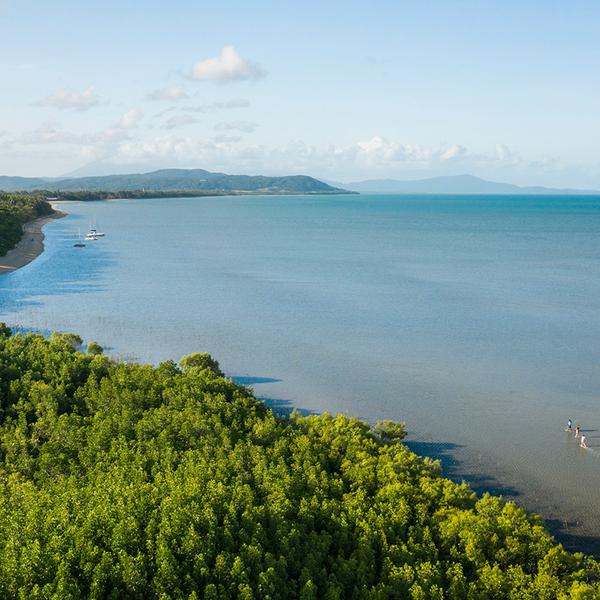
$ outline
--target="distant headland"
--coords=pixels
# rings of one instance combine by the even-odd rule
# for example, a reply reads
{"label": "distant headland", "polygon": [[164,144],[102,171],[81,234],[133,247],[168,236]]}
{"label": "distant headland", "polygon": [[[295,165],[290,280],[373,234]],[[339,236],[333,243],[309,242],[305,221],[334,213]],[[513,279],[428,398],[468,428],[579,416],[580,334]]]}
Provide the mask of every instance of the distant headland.
{"label": "distant headland", "polygon": [[442,176],[414,180],[374,179],[344,183],[328,182],[332,185],[342,185],[345,189],[360,193],[383,194],[449,194],[460,195],[464,194],[493,195],[600,195],[600,190],[563,189],[538,186],[519,186],[513,184],[489,181],[469,174]]}
{"label": "distant headland", "polygon": [[158,192],[164,194],[187,195],[256,194],[334,194],[355,193],[330,185],[312,177],[304,175],[296,175],[275,177],[243,175],[233,175],[212,172],[201,169],[163,169],[144,173],[62,178],[22,177],[0,176],[0,190],[9,191],[23,191],[44,190],[50,192],[140,192],[144,194]]}

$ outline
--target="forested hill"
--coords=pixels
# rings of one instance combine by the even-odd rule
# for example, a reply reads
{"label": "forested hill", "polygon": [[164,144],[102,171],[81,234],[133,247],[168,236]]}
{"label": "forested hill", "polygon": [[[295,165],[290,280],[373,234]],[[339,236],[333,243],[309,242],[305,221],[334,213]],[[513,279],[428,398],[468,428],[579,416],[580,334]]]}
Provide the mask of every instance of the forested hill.
{"label": "forested hill", "polygon": [[245,598],[485,599],[600,598],[599,565],[591,559],[565,552],[544,529],[541,520],[496,497],[477,498],[467,486],[441,478],[438,464],[411,453],[401,442],[403,426],[387,422],[373,429],[361,421],[342,416],[276,417],[246,389],[224,379],[217,363],[204,353],[156,367],[114,362],[103,356],[98,344],[90,344],[85,354],[75,350],[82,340],[73,335],[11,335],[7,327],[0,327],[0,597],[37,599],[124,598],[156,599]]}
{"label": "forested hill", "polygon": [[53,210],[50,204],[44,200],[43,196],[32,194],[34,195],[13,194],[0,192],[0,256],[3,256],[19,242],[23,234],[23,225],[29,221],[45,215],[51,214]]}
{"label": "forested hill", "polygon": [[71,178],[63,179],[25,178],[0,176],[0,189],[9,190],[29,190],[40,189],[52,191],[107,191],[105,192],[142,190],[149,191],[215,191],[222,192],[284,194],[337,194],[346,192],[309,176],[299,175],[276,177],[237,175],[210,172],[202,169],[164,169],[148,173]]}

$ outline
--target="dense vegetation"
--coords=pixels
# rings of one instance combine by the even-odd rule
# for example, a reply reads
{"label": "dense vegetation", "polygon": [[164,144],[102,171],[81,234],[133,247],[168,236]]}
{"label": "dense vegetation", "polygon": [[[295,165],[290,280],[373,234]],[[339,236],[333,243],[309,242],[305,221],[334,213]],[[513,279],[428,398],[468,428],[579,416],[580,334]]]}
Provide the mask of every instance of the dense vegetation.
{"label": "dense vegetation", "polygon": [[598,563],[579,554],[570,554],[554,543],[539,519],[496,497],[477,498],[466,484],[458,485],[440,476],[438,464],[411,453],[401,442],[403,426],[386,421],[373,430],[366,423],[342,416],[276,417],[246,389],[224,379],[217,363],[204,353],[156,367],[112,362],[95,343],[85,354],[75,350],[82,340],[73,335],[15,335],[2,326],[0,336],[0,598],[292,598],[535,599],[600,597]]}
{"label": "dense vegetation", "polygon": [[34,194],[12,193],[0,192],[0,256],[4,255],[16,245],[20,241],[23,231],[22,227],[27,222],[36,218],[52,213],[52,208],[41,194]]}
{"label": "dense vegetation", "polygon": [[202,169],[164,169],[146,173],[97,176],[55,179],[8,177],[0,177],[0,189],[23,190],[46,189],[64,192],[69,191],[100,191],[111,192],[134,191],[188,192],[267,193],[283,194],[294,193],[308,194],[315,193],[324,194],[345,192],[312,177],[300,175],[273,177],[262,176],[232,175],[207,171]]}
{"label": "dense vegetation", "polygon": [[180,191],[176,190],[170,191],[119,190],[117,191],[66,191],[44,190],[43,193],[47,196],[52,196],[61,201],[95,201],[117,199],[133,199],[156,198],[190,197],[211,196],[221,196],[226,195],[224,192],[199,190],[195,191]]}
{"label": "dense vegetation", "polygon": [[100,190],[96,191],[83,191],[43,190],[40,192],[47,196],[52,196],[62,201],[95,201],[115,199],[171,198],[184,197],[207,197],[220,196],[243,195],[251,195],[247,193],[235,191],[227,192],[220,190],[171,190],[167,191],[155,190],[129,190],[107,191]]}

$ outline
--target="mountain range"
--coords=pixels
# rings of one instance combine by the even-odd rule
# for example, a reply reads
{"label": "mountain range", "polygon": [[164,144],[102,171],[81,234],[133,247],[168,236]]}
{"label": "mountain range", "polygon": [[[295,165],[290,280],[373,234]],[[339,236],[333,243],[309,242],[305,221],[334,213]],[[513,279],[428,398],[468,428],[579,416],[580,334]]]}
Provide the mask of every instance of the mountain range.
{"label": "mountain range", "polygon": [[39,178],[0,176],[0,189],[7,191],[29,191],[33,190],[62,191],[101,191],[110,192],[143,190],[147,192],[157,191],[202,192],[214,191],[224,193],[287,194],[339,194],[348,192],[330,185],[312,177],[299,175],[276,177],[237,175],[211,172],[201,169],[162,169],[146,173],[60,178]]}
{"label": "mountain range", "polygon": [[199,169],[161,169],[144,173],[48,178],[0,176],[0,190],[17,191],[46,190],[50,192],[70,192],[87,191],[121,192],[141,191],[145,193],[160,192],[180,192],[270,194],[332,194],[355,193],[378,194],[446,194],[512,195],[585,195],[600,194],[597,190],[560,189],[538,186],[526,187],[505,183],[489,181],[470,175],[441,176],[416,180],[375,179],[345,183],[326,181],[303,175],[273,177],[244,175],[233,175]]}
{"label": "mountain range", "polygon": [[330,182],[333,185],[338,185],[348,190],[361,193],[418,194],[471,194],[494,195],[550,195],[565,194],[569,195],[582,194],[588,195],[600,194],[600,191],[550,188],[540,186],[524,187],[512,184],[488,181],[471,175],[441,176],[416,180],[399,180],[389,179],[369,180],[339,184]]}

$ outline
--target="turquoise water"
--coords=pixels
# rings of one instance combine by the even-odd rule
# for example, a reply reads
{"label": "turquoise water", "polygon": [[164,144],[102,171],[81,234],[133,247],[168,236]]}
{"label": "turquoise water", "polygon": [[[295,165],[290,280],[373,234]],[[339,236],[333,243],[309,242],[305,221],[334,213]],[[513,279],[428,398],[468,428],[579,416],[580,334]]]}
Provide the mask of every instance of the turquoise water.
{"label": "turquoise water", "polygon": [[[256,393],[277,409],[343,412],[369,419],[392,418],[406,421],[415,450],[442,458],[447,474],[470,481],[478,490],[491,489],[503,492],[562,527],[563,540],[596,550],[600,527],[600,197],[404,197],[363,195],[327,197],[252,197],[134,200],[62,205],[70,216],[46,225],[46,252],[29,266],[0,278],[0,318],[13,326],[44,331],[69,330],[98,341],[115,357],[154,362],[208,349],[230,375],[254,387]],[[85,229],[93,218],[107,237],[78,250],[72,246],[78,228]],[[562,429],[569,416],[587,432],[590,451],[582,450]]]}

